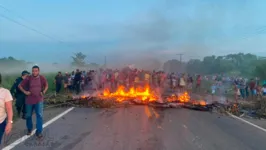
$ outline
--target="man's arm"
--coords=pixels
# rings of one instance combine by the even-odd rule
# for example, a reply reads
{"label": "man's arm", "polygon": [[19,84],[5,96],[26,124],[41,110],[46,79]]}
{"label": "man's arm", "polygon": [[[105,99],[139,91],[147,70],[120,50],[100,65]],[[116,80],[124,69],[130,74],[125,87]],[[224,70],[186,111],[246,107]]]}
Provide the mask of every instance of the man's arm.
{"label": "man's arm", "polygon": [[28,95],[26,93],[28,92],[22,87],[24,87],[29,84],[29,78],[27,78],[23,80],[18,86],[21,91],[25,94]]}
{"label": "man's arm", "polygon": [[54,85],[56,83],[57,75],[56,75],[54,79]]}
{"label": "man's arm", "polygon": [[48,83],[45,77],[41,77],[43,78],[44,86],[43,94],[45,94],[47,92],[48,88]]}
{"label": "man's arm", "polygon": [[16,79],[10,90],[11,95],[15,96],[13,95],[15,95],[15,90],[18,85],[18,83],[17,79]]}
{"label": "man's arm", "polygon": [[10,92],[8,91],[6,91],[5,96],[5,104],[7,115],[7,124],[5,129],[5,133],[8,134],[9,134],[12,129],[13,117],[12,101],[13,99]]}

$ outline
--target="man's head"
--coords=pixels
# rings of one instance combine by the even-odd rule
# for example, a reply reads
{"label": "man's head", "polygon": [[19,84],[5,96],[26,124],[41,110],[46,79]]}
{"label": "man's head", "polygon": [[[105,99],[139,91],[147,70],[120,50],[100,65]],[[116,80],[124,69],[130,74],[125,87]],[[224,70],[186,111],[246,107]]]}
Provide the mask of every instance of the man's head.
{"label": "man's head", "polygon": [[30,73],[28,71],[24,70],[23,72],[22,70],[21,76],[24,80]]}
{"label": "man's head", "polygon": [[60,76],[63,74],[59,71],[58,74]]}
{"label": "man's head", "polygon": [[40,74],[39,73],[40,70],[38,66],[33,66],[32,69],[32,74],[35,78],[36,77]]}

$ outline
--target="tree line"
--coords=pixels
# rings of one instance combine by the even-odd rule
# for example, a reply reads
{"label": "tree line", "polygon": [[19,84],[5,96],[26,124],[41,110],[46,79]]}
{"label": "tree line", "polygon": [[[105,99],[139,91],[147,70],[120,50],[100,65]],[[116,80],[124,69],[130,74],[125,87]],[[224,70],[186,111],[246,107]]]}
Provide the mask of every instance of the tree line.
{"label": "tree line", "polygon": [[186,72],[193,74],[224,74],[232,76],[254,77],[258,77],[262,79],[266,79],[266,59],[262,57],[259,57],[253,54],[248,53],[246,54],[242,53],[239,53],[235,54],[230,54],[222,56],[214,56],[216,55],[208,56],[204,57],[202,60],[198,59],[192,59],[185,63],[180,63],[180,61],[176,60],[170,60],[164,63],[164,70],[167,69],[171,68],[170,70],[174,68],[173,66],[179,66],[179,69],[182,65],[184,69],[185,67]]}
{"label": "tree line", "polygon": [[[230,54],[222,56],[217,56],[213,55],[204,57],[202,60],[198,59],[192,59],[187,62],[181,62],[175,59],[166,61],[163,66],[163,70],[169,72],[187,72],[191,74],[224,74],[232,76],[256,77],[258,77],[262,79],[266,79],[266,58],[257,56],[253,54],[247,53],[248,54],[240,53],[235,54]],[[70,60],[73,67],[83,68],[96,68],[103,67],[105,66],[94,63],[87,63],[86,60],[87,56],[81,52],[78,52],[73,55]],[[5,58],[0,58],[0,69],[6,69],[14,67],[17,68],[25,68],[30,63],[23,60],[18,60],[12,57]]]}

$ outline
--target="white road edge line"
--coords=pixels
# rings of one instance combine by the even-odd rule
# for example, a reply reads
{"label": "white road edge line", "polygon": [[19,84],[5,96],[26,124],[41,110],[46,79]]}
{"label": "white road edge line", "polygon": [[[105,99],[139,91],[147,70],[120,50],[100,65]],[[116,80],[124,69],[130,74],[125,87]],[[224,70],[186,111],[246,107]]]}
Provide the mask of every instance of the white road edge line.
{"label": "white road edge line", "polygon": [[[2,150],[10,150],[19,144],[23,142],[35,134],[31,134],[33,135],[26,135],[20,138],[9,145],[3,148]],[[68,113],[69,112],[73,110],[75,108],[73,107],[70,108],[58,115],[52,119],[48,121],[44,124],[43,123],[43,128],[47,127],[49,125],[57,120]],[[34,132],[32,133],[35,133],[36,129],[32,131]]]}
{"label": "white road edge line", "polygon": [[265,132],[266,132],[266,129],[259,126],[248,121],[234,115],[228,112],[227,112],[230,116],[241,121],[246,123],[252,126]]}

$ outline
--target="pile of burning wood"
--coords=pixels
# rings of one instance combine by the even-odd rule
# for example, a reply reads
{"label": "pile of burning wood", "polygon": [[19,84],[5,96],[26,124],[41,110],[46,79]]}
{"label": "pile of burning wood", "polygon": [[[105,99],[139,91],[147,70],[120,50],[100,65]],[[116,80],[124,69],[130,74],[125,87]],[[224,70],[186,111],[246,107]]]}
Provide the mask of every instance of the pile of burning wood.
{"label": "pile of burning wood", "polygon": [[192,100],[190,95],[186,92],[179,93],[168,96],[162,98],[160,94],[152,90],[147,86],[143,88],[141,87],[133,88],[133,87],[128,89],[128,90],[123,86],[119,86],[116,91],[112,92],[111,93],[109,89],[105,89],[101,92],[97,93],[78,96],[73,97],[73,100],[75,100],[81,103],[83,102],[90,106],[98,108],[115,107],[121,106],[127,105],[125,106],[132,105],[149,105],[155,107],[183,107],[198,108],[196,107],[202,108],[206,108],[207,110],[207,106],[208,106],[204,100]]}
{"label": "pile of burning wood", "polygon": [[104,89],[103,91],[92,93],[87,93],[79,95],[67,95],[62,94],[58,95],[52,95],[46,98],[46,103],[51,104],[59,104],[70,103],[73,105],[83,107],[103,108],[122,107],[127,107],[131,105],[148,105],[154,107],[174,108],[181,107],[197,109],[206,110],[210,110],[213,105],[200,98],[191,98],[191,95],[187,92],[178,93],[162,97],[161,94],[152,89],[148,86],[144,87],[134,87],[127,89],[123,86],[119,86],[116,91],[112,92],[108,89]]}

